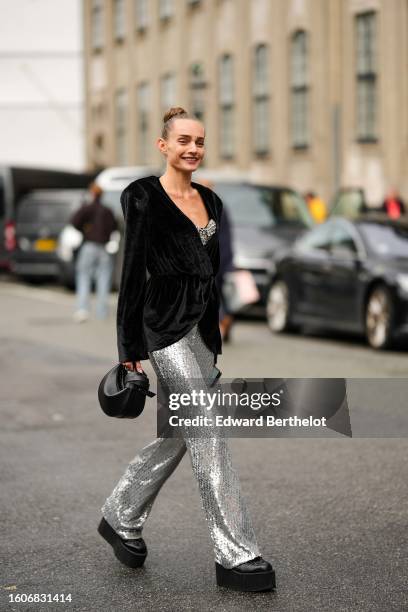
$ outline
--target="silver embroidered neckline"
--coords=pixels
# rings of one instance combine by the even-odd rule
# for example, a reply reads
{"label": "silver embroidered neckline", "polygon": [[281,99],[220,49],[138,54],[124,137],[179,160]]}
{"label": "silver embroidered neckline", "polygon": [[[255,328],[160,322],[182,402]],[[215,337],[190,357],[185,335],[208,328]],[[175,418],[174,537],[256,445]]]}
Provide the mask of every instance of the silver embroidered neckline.
{"label": "silver embroidered neckline", "polygon": [[200,236],[203,241],[210,238],[215,231],[216,229],[216,224],[215,220],[211,218],[205,227],[202,228],[196,225],[195,226],[199,232]]}

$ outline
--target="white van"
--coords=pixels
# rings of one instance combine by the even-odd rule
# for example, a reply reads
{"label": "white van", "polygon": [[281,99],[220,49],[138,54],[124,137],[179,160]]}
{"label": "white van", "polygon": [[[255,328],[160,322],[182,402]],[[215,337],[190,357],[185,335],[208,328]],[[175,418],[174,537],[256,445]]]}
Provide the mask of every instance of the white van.
{"label": "white van", "polygon": [[147,176],[155,175],[159,176],[163,172],[158,168],[147,166],[127,166],[125,167],[109,167],[98,174],[94,181],[102,188],[103,192],[102,200],[104,204],[110,207],[117,216],[121,217],[120,195],[124,188],[134,180]]}

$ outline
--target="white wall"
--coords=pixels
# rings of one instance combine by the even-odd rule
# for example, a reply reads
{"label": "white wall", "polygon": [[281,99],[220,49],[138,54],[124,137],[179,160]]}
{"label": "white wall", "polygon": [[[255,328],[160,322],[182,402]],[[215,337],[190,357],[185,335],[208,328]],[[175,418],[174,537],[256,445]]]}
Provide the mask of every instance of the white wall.
{"label": "white wall", "polygon": [[0,163],[56,167],[79,170],[85,167],[84,103],[82,42],[82,0],[0,0]]}

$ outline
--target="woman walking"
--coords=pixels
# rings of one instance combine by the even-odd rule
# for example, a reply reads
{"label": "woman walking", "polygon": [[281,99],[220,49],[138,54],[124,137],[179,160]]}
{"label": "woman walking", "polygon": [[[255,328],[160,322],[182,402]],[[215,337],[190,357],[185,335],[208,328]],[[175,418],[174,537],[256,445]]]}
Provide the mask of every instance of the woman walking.
{"label": "woman walking", "polygon": [[[216,369],[217,355],[221,353],[221,339],[218,322],[219,298],[215,282],[220,260],[218,235],[223,203],[212,190],[191,180],[191,173],[197,169],[204,156],[205,126],[179,106],[166,112],[161,136],[156,143],[167,162],[166,172],[160,177],[150,176],[134,181],[122,193],[121,202],[126,224],[123,268],[118,300],[117,323],[119,361],[128,369],[142,371],[141,360],[149,359],[160,383],[170,391],[192,392],[195,379],[211,386]],[[225,436],[214,428],[202,435],[190,437],[186,428],[179,438],[159,437],[142,449],[130,464],[102,508],[102,519],[97,531],[113,546],[117,558],[128,566],[140,567],[148,552],[141,533],[154,501],[162,486],[188,449],[214,548],[217,584],[243,591],[271,590],[276,584],[271,564],[262,559],[237,475],[233,468]],[[205,407],[194,408],[194,416],[205,411]],[[150,275],[146,283],[146,267]]]}

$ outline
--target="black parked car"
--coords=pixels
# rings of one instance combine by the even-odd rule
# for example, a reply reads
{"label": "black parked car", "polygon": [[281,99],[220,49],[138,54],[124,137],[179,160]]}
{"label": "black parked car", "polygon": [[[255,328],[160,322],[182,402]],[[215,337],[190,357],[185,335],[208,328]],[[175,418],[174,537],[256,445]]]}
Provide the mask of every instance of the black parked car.
{"label": "black parked car", "polygon": [[354,221],[338,218],[333,218],[312,230],[296,241],[286,253],[276,259],[267,300],[267,318],[270,329],[276,333],[308,323],[328,328],[365,334],[368,342],[373,348],[380,349],[388,347],[397,336],[408,332],[408,221],[387,219],[382,216],[366,214]]}
{"label": "black parked car", "polygon": [[34,280],[59,279],[61,267],[58,251],[58,242],[60,233],[68,221],[72,213],[89,197],[87,190],[79,189],[58,190],[48,189],[46,190],[34,190],[20,200],[17,212],[15,233],[16,237],[16,247],[13,253],[10,267],[12,272],[30,281]]}

